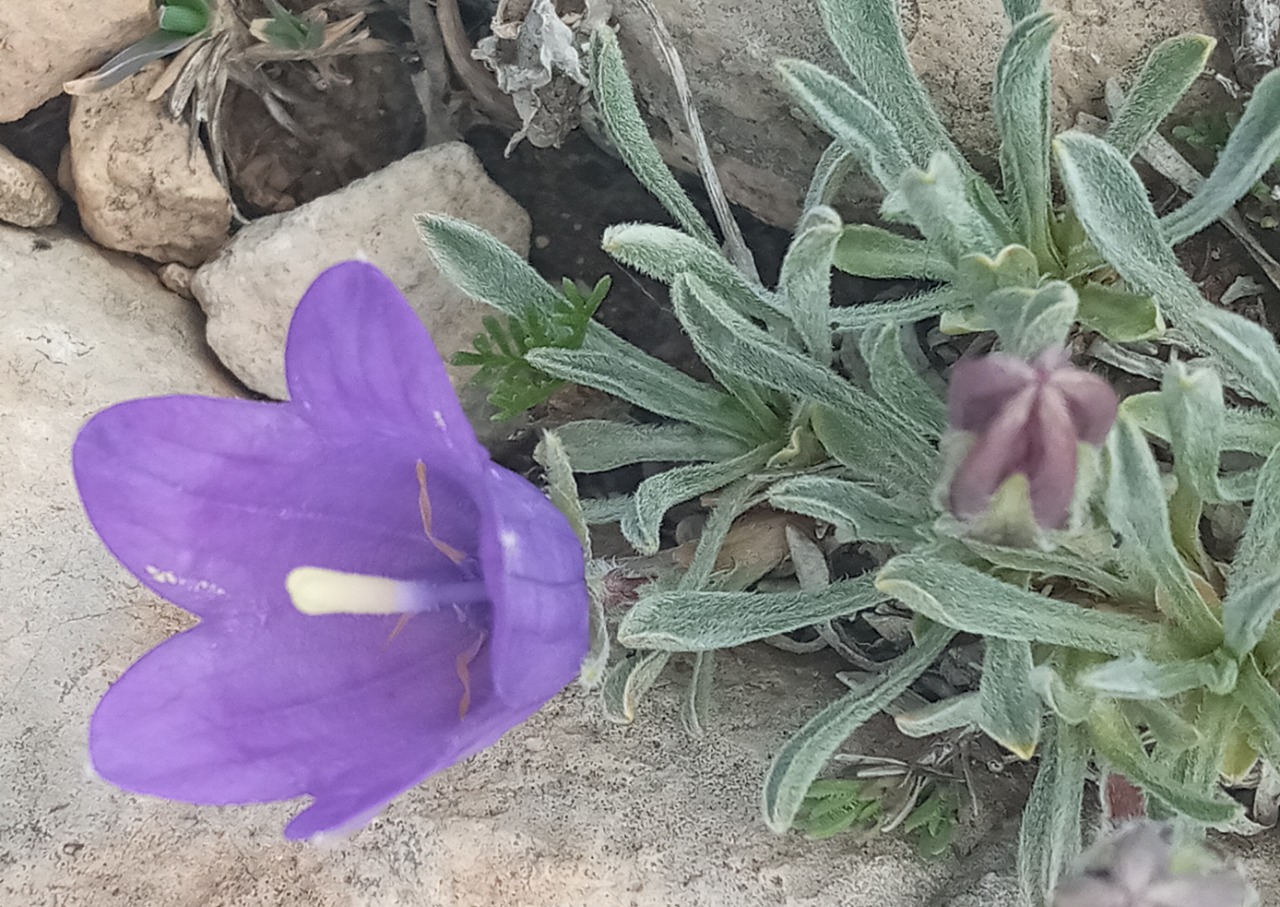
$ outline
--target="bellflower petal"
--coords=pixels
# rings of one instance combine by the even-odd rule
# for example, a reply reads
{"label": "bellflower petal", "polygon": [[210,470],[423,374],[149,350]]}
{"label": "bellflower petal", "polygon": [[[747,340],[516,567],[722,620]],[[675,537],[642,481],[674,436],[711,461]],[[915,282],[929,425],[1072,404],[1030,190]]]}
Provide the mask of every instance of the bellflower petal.
{"label": "bellflower petal", "polygon": [[1113,390],[1099,377],[1072,366],[1063,350],[1046,350],[1031,363],[1000,353],[959,363],[952,371],[948,405],[951,429],[975,435],[948,488],[948,505],[957,518],[968,521],[981,516],[1000,487],[1012,476],[1025,475],[1034,521],[1043,528],[1060,529],[1067,527],[1076,484],[1079,442],[1101,445],[1117,414],[1118,400]]}
{"label": "bellflower petal", "polygon": [[[310,795],[314,802],[291,822],[285,834],[303,838],[362,825],[396,794],[488,745],[536,710],[575,676],[587,646],[587,606],[581,549],[567,521],[533,485],[491,462],[474,437],[426,331],[392,284],[372,266],[353,262],[331,268],[313,284],[296,311],[286,350],[289,404],[177,397],[130,401],[97,414],[79,434],[73,456],[77,484],[89,519],[114,555],[148,587],[202,619],[197,626],[161,644],[129,669],[104,697],[90,725],[90,754],[100,775],[126,789],[198,803],[246,803]],[[295,571],[311,579],[340,576],[337,598],[370,586],[443,591],[411,596],[419,605],[401,614],[302,614],[285,585]]]}

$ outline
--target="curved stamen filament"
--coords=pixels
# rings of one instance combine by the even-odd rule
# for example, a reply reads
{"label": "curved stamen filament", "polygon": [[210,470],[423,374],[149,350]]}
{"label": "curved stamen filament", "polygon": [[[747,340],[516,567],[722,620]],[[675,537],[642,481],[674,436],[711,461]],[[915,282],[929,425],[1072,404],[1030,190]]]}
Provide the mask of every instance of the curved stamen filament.
{"label": "curved stamen filament", "polygon": [[286,588],[295,608],[307,615],[339,614],[404,615],[432,611],[451,606],[463,606],[483,603],[487,597],[483,582],[479,580],[440,582],[421,580],[396,580],[391,578],[350,573],[315,567],[297,567],[286,577]]}

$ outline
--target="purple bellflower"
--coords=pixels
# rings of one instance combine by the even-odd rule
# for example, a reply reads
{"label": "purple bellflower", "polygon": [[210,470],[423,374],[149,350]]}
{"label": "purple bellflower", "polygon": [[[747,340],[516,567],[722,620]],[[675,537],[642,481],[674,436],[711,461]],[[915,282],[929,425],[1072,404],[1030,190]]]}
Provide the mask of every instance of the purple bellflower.
{"label": "purple bellflower", "polygon": [[1030,362],[1001,353],[960,361],[952,371],[948,403],[950,428],[974,434],[975,439],[955,473],[949,488],[949,508],[959,518],[967,521],[982,515],[1003,483],[1014,475],[1025,475],[1034,520],[1043,529],[1065,529],[1076,484],[1078,442],[1101,445],[1117,416],[1118,396],[1101,377],[1071,365],[1064,350],[1051,348]]}
{"label": "purple bellflower", "polygon": [[294,314],[286,347],[287,404],[177,396],[128,401],[97,414],[80,432],[73,455],[76,480],[88,517],[108,548],[145,586],[199,618],[198,624],[146,653],[106,692],[90,723],[90,756],[98,775],[127,790],[200,804],[233,804],[313,797],[284,831],[295,840],[358,829],[399,793],[489,745],[541,707],[576,676],[587,647],[588,608],[581,546],[566,519],[530,482],[493,463],[475,438],[425,328],[392,283],[371,264],[348,262],[329,269],[313,283]]}

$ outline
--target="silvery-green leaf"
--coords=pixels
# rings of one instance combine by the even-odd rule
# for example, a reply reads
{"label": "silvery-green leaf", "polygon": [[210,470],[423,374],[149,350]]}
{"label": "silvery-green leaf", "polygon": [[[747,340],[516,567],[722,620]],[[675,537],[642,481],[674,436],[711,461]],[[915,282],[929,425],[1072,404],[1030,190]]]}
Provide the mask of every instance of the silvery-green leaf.
{"label": "silvery-green leaf", "polygon": [[773,444],[751,450],[745,454],[728,460],[671,468],[642,480],[631,497],[630,509],[623,515],[620,527],[628,542],[643,554],[654,554],[660,546],[659,534],[662,520],[671,507],[722,487],[763,466],[781,445]]}
{"label": "silvery-green leaf", "polygon": [[800,591],[780,593],[675,590],[644,594],[629,610],[618,628],[618,642],[625,646],[675,651],[700,651],[727,648],[789,632],[817,623],[863,611],[886,601],[886,594],[877,591],[869,576],[836,582],[817,592]]}
{"label": "silvery-green leaf", "polygon": [[638,702],[652,687],[670,659],[670,652],[638,652],[618,662],[608,669],[601,690],[604,713],[609,720],[622,724],[629,724],[634,721]]}
{"label": "silvery-green leaf", "polygon": [[1259,472],[1255,495],[1243,536],[1237,547],[1229,574],[1228,599],[1239,589],[1257,586],[1268,581],[1280,567],[1280,446],[1275,446]]}
{"label": "silvery-green leaf", "polygon": [[958,304],[955,291],[950,287],[942,287],[900,300],[862,303],[857,305],[835,308],[832,312],[833,329],[837,331],[853,331],[882,326],[886,324],[910,324],[936,316]]}
{"label": "silvery-green leaf", "polygon": [[1078,301],[1074,288],[1062,281],[1051,281],[1036,289],[1008,288],[997,290],[988,295],[974,307],[979,319],[994,326],[1005,352],[1029,360],[1049,348],[1062,348],[1076,320]]}
{"label": "silvery-green leaf", "polygon": [[67,94],[81,96],[103,91],[135,74],[151,63],[175,53],[190,44],[199,34],[199,30],[192,32],[161,29],[153,32],[125,48],[93,72],[81,78],[65,82],[62,88]]}
{"label": "silvery-green leaf", "polygon": [[1029,685],[1034,689],[1051,713],[1062,722],[1072,726],[1081,724],[1087,719],[1094,697],[1088,693],[1069,683],[1051,666],[1043,664],[1035,667],[1029,677]]}
{"label": "silvery-green leaf", "polygon": [[839,142],[833,142],[824,151],[813,173],[803,206],[802,211],[807,211],[820,205],[831,205],[835,200],[845,180],[855,169],[863,164]]}
{"label": "silvery-green leaf", "polygon": [[957,262],[966,254],[979,253],[994,256],[1007,244],[990,222],[971,202],[965,177],[952,157],[938,152],[930,160],[926,170],[912,168],[903,173],[882,204],[882,214],[889,219],[909,220],[948,261]]}
{"label": "silvery-green leaf", "polygon": [[1099,699],[1095,704],[1086,726],[1094,746],[1116,770],[1144,791],[1157,797],[1167,805],[1188,817],[1208,823],[1230,821],[1242,812],[1242,807],[1215,787],[1206,789],[1187,785],[1177,778],[1170,764],[1158,761],[1149,756],[1136,729],[1114,702]]}
{"label": "silvery-green leaf", "polygon": [[782,833],[791,827],[807,791],[821,770],[844,740],[896,698],[927,669],[946,647],[954,635],[954,630],[934,625],[925,630],[913,647],[894,661],[880,678],[864,687],[848,692],[822,710],[788,741],[774,758],[766,777],[762,794],[762,805],[766,824],[775,832]]}
{"label": "silvery-green leaf", "polygon": [[1173,542],[1163,487],[1155,460],[1140,429],[1128,417],[1120,416],[1106,441],[1108,472],[1106,496],[1106,511],[1111,526],[1120,536],[1127,552],[1165,593],[1155,597],[1175,624],[1210,645],[1220,639],[1221,627],[1194,586]]}
{"label": "silvery-green leaf", "polygon": [[1041,5],[1041,0],[1004,0],[1003,5],[1006,16],[1011,24],[1018,23],[1023,19],[1038,12]]}
{"label": "silvery-green leaf", "polygon": [[681,708],[681,721],[686,730],[691,736],[698,738],[703,736],[711,703],[711,694],[714,671],[714,651],[695,653],[692,668],[692,673]]}
{"label": "silvery-green leaf", "polygon": [[952,266],[943,255],[926,241],[905,237],[871,224],[850,224],[845,226],[834,253],[834,266],[847,273],[868,278],[920,278],[934,280],[948,280],[954,275]]}
{"label": "silvery-green leaf", "polygon": [[916,738],[927,737],[953,730],[977,726],[981,711],[977,693],[964,693],[894,716],[897,729],[906,736]]}
{"label": "silvery-green leaf", "polygon": [[1083,731],[1060,721],[1050,723],[1040,750],[1040,765],[1023,813],[1018,842],[1017,866],[1021,903],[1040,905],[1056,886],[1060,872],[1078,857],[1081,851],[1081,815],[1083,791],[1088,774],[1090,753]]}
{"label": "silvery-green leaf", "polygon": [[[1261,457],[1267,457],[1280,442],[1280,419],[1266,409],[1229,406],[1225,409],[1221,431],[1220,449],[1245,452]],[[1121,411],[1144,431],[1166,442],[1172,437],[1159,391],[1131,394],[1121,402]]]}
{"label": "silvery-green leaf", "polygon": [[876,541],[897,546],[913,546],[927,536],[928,515],[922,506],[904,506],[899,502],[885,498],[863,485],[846,480],[819,476],[797,476],[773,484],[767,491],[768,501],[776,508],[813,517],[832,524],[840,537],[850,540]]}
{"label": "silvery-green leaf", "polygon": [[979,709],[978,726],[992,739],[1024,761],[1033,757],[1039,738],[1042,716],[1042,703],[1029,681],[1034,665],[1030,644],[1026,641],[987,637],[984,642],[985,652],[979,692]]}
{"label": "silvery-green leaf", "polygon": [[676,220],[686,232],[711,248],[716,249],[718,245],[714,234],[666,165],[652,140],[636,104],[632,86],[613,30],[605,25],[594,29],[591,38],[591,84],[600,117],[617,151],[633,174]]}
{"label": "silvery-green leaf", "polygon": [[583,515],[588,525],[596,525],[618,523],[631,509],[631,498],[629,494],[615,497],[597,498],[586,498],[582,500]]}
{"label": "silvery-green leaf", "polygon": [[749,477],[736,481],[722,490],[705,522],[697,542],[694,556],[675,586],[678,591],[693,591],[703,589],[711,578],[718,558],[735,520],[745,511],[762,484],[761,480]]}
{"label": "silvery-green leaf", "polygon": [[1201,745],[1206,737],[1197,727],[1179,714],[1174,704],[1177,700],[1169,702],[1161,700],[1126,700],[1119,703],[1134,725],[1147,728],[1152,738],[1159,741],[1160,746],[1165,752],[1180,753]]}
{"label": "silvery-green leaf", "polygon": [[1166,369],[1161,391],[1174,459],[1174,468],[1179,481],[1190,487],[1201,501],[1212,502],[1224,500],[1218,482],[1225,408],[1221,383],[1215,373],[1207,369],[1188,370],[1182,362],[1173,362]]}
{"label": "silvery-green leaf", "polygon": [[470,297],[493,306],[509,316],[524,316],[532,309],[550,314],[563,302],[564,296],[544,280],[524,259],[491,235],[470,223],[443,215],[417,215],[415,222],[431,256],[443,275]]}
{"label": "silvery-green leaf", "polygon": [[804,214],[781,265],[779,291],[795,326],[811,356],[822,365],[830,364],[832,358],[831,305],[831,271],[834,252],[841,237],[842,222],[834,210],[821,206],[809,210]]}
{"label": "silvery-green leaf", "polygon": [[893,125],[868,99],[843,82],[816,66],[800,60],[783,60],[776,64],[784,82],[801,107],[857,161],[865,165],[886,192],[891,190],[913,163]]}
{"label": "silvery-green leaf", "polygon": [[1246,659],[1241,666],[1238,690],[1238,697],[1243,704],[1253,722],[1255,734],[1249,740],[1272,766],[1280,765],[1280,694],[1269,680],[1262,675],[1253,659]]}
{"label": "silvery-green leaf", "polygon": [[671,286],[682,273],[691,273],[715,289],[745,315],[774,323],[784,311],[783,306],[764,288],[753,285],[721,255],[686,234],[668,227],[650,224],[631,223],[610,226],[603,233],[601,246],[610,256],[644,274]]}
{"label": "silvery-green leaf", "polygon": [[1148,57],[1121,107],[1112,117],[1105,138],[1127,157],[1131,157],[1139,151],[1202,71],[1216,43],[1213,39],[1202,35],[1188,34],[1170,38],[1160,43]]}
{"label": "silvery-green leaf", "polygon": [[921,553],[907,553],[891,559],[877,576],[876,587],[932,620],[973,634],[1062,646],[1115,655],[1147,650],[1162,635],[1157,625],[1122,614],[1099,611],[1027,591],[962,564],[940,560]]}
{"label": "silvery-green leaf", "polygon": [[910,63],[901,26],[897,0],[818,0],[827,34],[867,97],[891,122],[917,165],[922,166],[935,152],[944,151],[958,160],[962,159],[940,121]]}
{"label": "silvery-green leaf", "polygon": [[759,427],[738,401],[643,352],[605,329],[595,330],[593,325],[581,349],[538,348],[525,354],[529,364],[556,377],[601,390],[656,414],[746,441],[758,440]]}
{"label": "silvery-green leaf", "polygon": [[1141,655],[1137,655],[1108,662],[1082,672],[1076,680],[1086,689],[1114,699],[1157,700],[1171,698],[1189,690],[1205,688],[1220,693],[1229,692],[1235,685],[1237,670],[1234,662],[1208,656],[1199,659],[1170,662],[1155,662]]}
{"label": "silvery-green leaf", "polygon": [[676,279],[672,296],[673,305],[701,358],[713,367],[740,376],[759,385],[828,406],[858,423],[868,451],[875,452],[876,460],[866,465],[882,475],[900,474],[907,480],[927,474],[935,452],[908,420],[826,368],[786,346],[734,310],[725,300],[693,274]]}
{"label": "silvery-green leaf", "polygon": [[1111,566],[1097,556],[1085,556],[1063,546],[1046,551],[1034,548],[1021,548],[995,544],[966,536],[959,540],[969,549],[996,567],[1049,577],[1060,576],[1096,589],[1106,597],[1120,597],[1124,589],[1124,580],[1106,567]]}
{"label": "silvery-green leaf", "polygon": [[725,460],[745,453],[749,448],[740,441],[723,435],[710,433],[693,425],[677,423],[643,424],[601,420],[583,420],[562,425],[554,431],[577,473],[601,472],[636,463],[651,462],[691,462]]}
{"label": "silvery-green leaf", "polygon": [[1188,202],[1162,219],[1160,225],[1164,237],[1171,243],[1176,243],[1198,232],[1218,218],[1249,191],[1280,155],[1280,69],[1268,74],[1257,84],[1241,118],[1233,130],[1224,149],[1219,153],[1213,170],[1208,179]]}
{"label": "silvery-green leaf", "polygon": [[1274,573],[1266,579],[1244,586],[1238,586],[1234,576],[1230,591],[1223,602],[1224,643],[1228,650],[1241,657],[1251,652],[1273,621],[1280,606],[1280,573]]}
{"label": "silvery-green leaf", "polygon": [[1266,403],[1276,412],[1280,412],[1280,354],[1274,336],[1267,330],[1236,314],[1215,308],[1207,308],[1195,313],[1188,327],[1196,332],[1206,347],[1214,352],[1217,366],[1226,370],[1226,379],[1231,380],[1256,399]]}
{"label": "silvery-green leaf", "polygon": [[1049,227],[1052,196],[1050,181],[1050,151],[1049,44],[1057,28],[1056,20],[1048,13],[1038,13],[1021,19],[1014,25],[997,65],[994,96],[994,110],[1001,141],[1000,160],[1004,191],[1019,235],[1046,270],[1057,264]]}
{"label": "silvery-green leaf", "polygon": [[924,379],[919,370],[908,360],[904,347],[903,327],[890,325],[877,330],[864,333],[861,345],[863,358],[867,365],[871,387],[874,393],[897,412],[905,416],[927,437],[936,439],[945,431],[947,423],[946,407],[940,396]]}
{"label": "silvery-green leaf", "polygon": [[588,583],[589,598],[588,649],[579,669],[579,684],[588,689],[594,689],[602,684],[607,668],[611,650],[610,639],[610,631],[604,609],[604,590],[596,588],[589,578]]}
{"label": "silvery-green leaf", "polygon": [[1075,288],[1079,300],[1077,318],[1083,327],[1096,332],[1116,343],[1127,343],[1156,338],[1165,332],[1165,324],[1154,299],[1147,295],[1129,293],[1112,287],[1089,282]]}
{"label": "silvery-green leaf", "polygon": [[590,536],[574,476],[574,468],[558,433],[554,431],[547,431],[535,449],[534,458],[543,468],[548,488],[548,495],[551,501],[565,515],[583,547],[585,559],[590,560],[591,556]]}

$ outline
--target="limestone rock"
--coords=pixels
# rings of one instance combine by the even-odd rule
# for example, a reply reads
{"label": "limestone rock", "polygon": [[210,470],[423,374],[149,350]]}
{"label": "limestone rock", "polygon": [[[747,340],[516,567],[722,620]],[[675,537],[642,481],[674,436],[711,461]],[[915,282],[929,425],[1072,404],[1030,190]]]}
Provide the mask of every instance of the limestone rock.
{"label": "limestone rock", "polygon": [[[814,164],[829,139],[789,102],[773,67],[783,57],[805,58],[844,78],[848,73],[824,34],[815,0],[781,3],[772,0],[654,0],[682,58],[708,140],[728,195],[764,220],[788,228],[793,227]],[[902,0],[912,62],[963,151],[990,160],[998,146],[990,111],[993,70],[1008,28],[1000,0]],[[1052,4],[1062,25],[1055,43],[1053,104],[1057,129],[1068,128],[1079,110],[1103,116],[1102,84],[1109,77],[1132,72],[1158,40],[1184,32],[1215,33],[1214,23],[1202,0],[1135,0],[1129,3],[1078,0]],[[691,148],[674,88],[658,50],[649,21],[638,4],[614,4],[623,52],[639,95],[654,117],[669,161],[691,170]],[[852,184],[850,194],[873,209],[877,197],[870,181]]]}
{"label": "limestone rock", "polygon": [[138,254],[162,263],[174,261],[193,267],[202,263],[225,242],[231,224],[231,203],[203,152],[189,153],[187,125],[169,118],[159,103],[145,98],[162,64],[155,64],[101,93],[73,98],[70,117],[69,174],[84,230],[97,242],[108,248]]}
{"label": "limestone rock", "polygon": [[[363,256],[383,269],[405,294],[427,326],[443,356],[468,347],[481,328],[480,318],[493,310],[466,297],[435,269],[412,221],[418,213],[441,213],[465,219],[487,230],[524,256],[529,248],[530,220],[521,207],[489,179],[472,150],[462,143],[447,143],[419,151],[339,191],[284,213],[263,218],[242,229],[222,251],[199,270],[191,288],[208,316],[208,342],[230,370],[254,390],[278,399],[286,397],[283,364],[284,343],[292,311],[309,283],[326,267],[344,259]],[[450,376],[458,386],[471,372],[450,367]]]}
{"label": "limestone rock", "polygon": [[55,223],[60,207],[60,200],[57,192],[39,170],[0,146],[0,220],[23,227],[44,227]]}
{"label": "limestone rock", "polygon": [[153,0],[40,0],[36,2],[9,0],[0,4],[0,123],[17,120],[50,98],[60,93],[64,82],[82,76],[155,28],[155,14]]}

